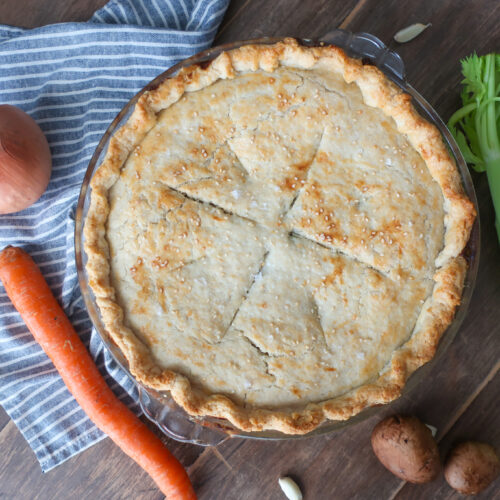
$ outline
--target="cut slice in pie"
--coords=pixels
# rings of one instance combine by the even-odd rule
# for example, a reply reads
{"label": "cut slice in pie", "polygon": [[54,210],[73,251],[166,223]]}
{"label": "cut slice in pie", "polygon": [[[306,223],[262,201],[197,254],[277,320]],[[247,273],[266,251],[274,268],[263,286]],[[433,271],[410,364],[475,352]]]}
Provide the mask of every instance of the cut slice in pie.
{"label": "cut slice in pie", "polygon": [[92,195],[84,231],[89,281],[108,332],[122,350],[136,379],[149,387],[168,392],[191,415],[222,417],[246,432],[272,429],[291,434],[308,433],[326,420],[344,420],[368,407],[398,398],[410,374],[433,357],[440,337],[452,320],[461,295],[467,263],[460,255],[466,245],[475,215],[474,207],[462,191],[460,176],[438,132],[417,114],[408,98],[377,69],[350,58],[337,48],[326,46],[306,48],[289,38],[275,45],[248,45],[222,54],[205,66],[189,66],[140,98],[128,122],[111,138],[107,155],[91,181]]}

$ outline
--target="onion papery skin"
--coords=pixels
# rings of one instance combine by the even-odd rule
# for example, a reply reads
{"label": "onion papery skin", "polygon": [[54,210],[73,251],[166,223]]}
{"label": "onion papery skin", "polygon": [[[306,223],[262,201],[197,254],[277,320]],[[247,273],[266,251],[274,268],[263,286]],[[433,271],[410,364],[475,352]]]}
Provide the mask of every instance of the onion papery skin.
{"label": "onion papery skin", "polygon": [[14,106],[5,104],[0,106],[0,214],[6,214],[18,212],[30,206],[38,200],[46,189],[50,179],[52,163],[50,149],[46,137],[33,119],[22,110]]}

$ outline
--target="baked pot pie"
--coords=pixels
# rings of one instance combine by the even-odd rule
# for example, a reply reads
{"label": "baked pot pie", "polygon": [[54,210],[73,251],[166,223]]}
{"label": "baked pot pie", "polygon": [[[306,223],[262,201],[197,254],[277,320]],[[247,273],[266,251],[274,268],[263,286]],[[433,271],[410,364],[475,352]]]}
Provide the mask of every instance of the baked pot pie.
{"label": "baked pot pie", "polygon": [[345,420],[368,407],[397,399],[410,374],[431,359],[460,301],[467,264],[462,256],[475,216],[474,206],[462,190],[460,175],[437,130],[415,111],[410,98],[373,66],[365,65],[333,46],[305,47],[290,38],[274,45],[248,45],[223,53],[209,63],[188,67],[140,97],[130,118],[112,137],[103,161],[91,181],[91,200],[84,229],[88,279],[108,333],[124,354],[134,377],[149,388],[168,392],[191,415],[225,418],[242,431],[276,430],[289,434],[306,434],[326,420]]}

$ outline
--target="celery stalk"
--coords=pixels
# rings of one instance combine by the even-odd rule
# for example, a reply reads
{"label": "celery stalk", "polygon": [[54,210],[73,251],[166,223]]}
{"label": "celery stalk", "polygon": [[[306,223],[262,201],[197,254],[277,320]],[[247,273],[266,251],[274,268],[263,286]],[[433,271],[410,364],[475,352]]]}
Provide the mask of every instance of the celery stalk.
{"label": "celery stalk", "polygon": [[475,54],[461,61],[464,87],[461,96],[463,106],[451,116],[448,126],[456,140],[466,161],[477,171],[481,172],[486,171],[491,194],[496,215],[495,227],[500,242],[500,54],[491,54],[480,56]]}
{"label": "celery stalk", "polygon": [[486,162],[486,169],[488,181],[489,186],[491,194],[496,215],[495,224],[498,238],[500,243],[500,155],[494,160],[490,160]]}

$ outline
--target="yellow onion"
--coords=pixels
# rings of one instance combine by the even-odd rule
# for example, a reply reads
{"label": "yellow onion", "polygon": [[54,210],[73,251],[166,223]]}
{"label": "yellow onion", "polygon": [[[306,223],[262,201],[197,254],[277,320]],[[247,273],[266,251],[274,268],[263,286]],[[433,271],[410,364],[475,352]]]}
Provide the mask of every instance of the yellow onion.
{"label": "yellow onion", "polygon": [[0,105],[0,214],[6,214],[16,212],[25,209],[38,200],[45,190],[49,182],[51,171],[51,154],[46,138],[37,124],[30,116],[20,109],[10,105]]}

